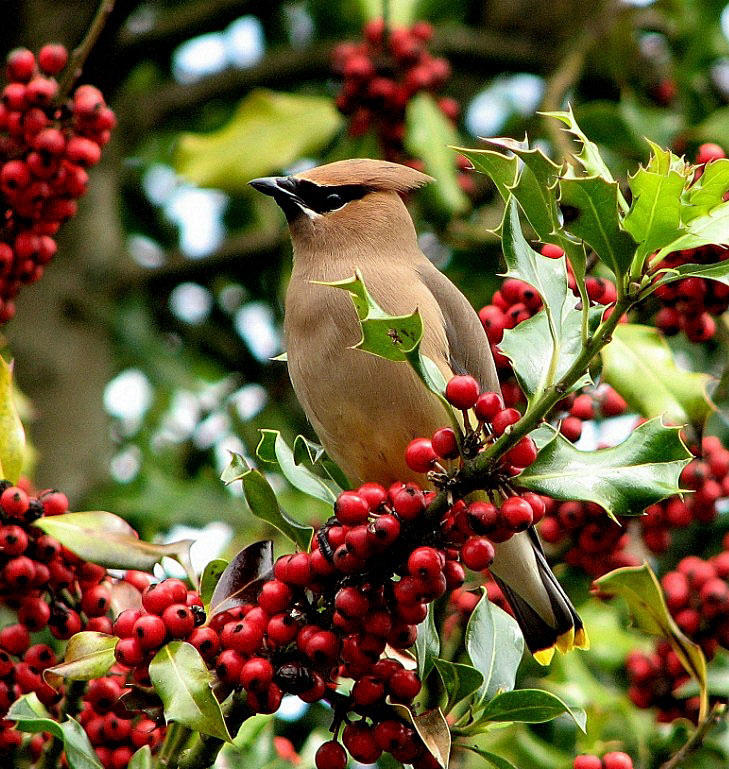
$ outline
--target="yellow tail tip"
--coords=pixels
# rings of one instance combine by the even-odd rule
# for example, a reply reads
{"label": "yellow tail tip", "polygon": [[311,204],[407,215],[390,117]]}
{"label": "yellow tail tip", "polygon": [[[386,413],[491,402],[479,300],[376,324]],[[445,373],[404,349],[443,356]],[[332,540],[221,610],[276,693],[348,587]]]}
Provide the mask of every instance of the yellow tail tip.
{"label": "yellow tail tip", "polygon": [[533,653],[533,657],[539,664],[543,666],[547,666],[550,664],[555,652],[555,646],[540,650]]}
{"label": "yellow tail tip", "polygon": [[558,637],[555,646],[561,652],[559,653],[565,654],[573,648],[575,644],[575,630],[573,626],[570,629]]}
{"label": "yellow tail tip", "polygon": [[588,650],[590,647],[590,641],[587,633],[584,628],[579,628],[576,632],[574,636],[574,647],[584,650]]}

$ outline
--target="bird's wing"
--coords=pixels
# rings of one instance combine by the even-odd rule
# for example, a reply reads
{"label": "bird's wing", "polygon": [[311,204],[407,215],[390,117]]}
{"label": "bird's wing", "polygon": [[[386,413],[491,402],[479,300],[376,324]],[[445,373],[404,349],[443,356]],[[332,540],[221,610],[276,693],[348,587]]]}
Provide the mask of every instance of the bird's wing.
{"label": "bird's wing", "polygon": [[[506,542],[495,545],[496,558],[490,570],[501,586],[518,620],[530,650],[538,654],[538,661],[549,661],[554,645],[563,650],[587,643],[580,619],[566,594],[554,576],[544,556],[536,531],[531,529],[514,536]],[[453,374],[469,374],[477,379],[482,390],[500,392],[499,383],[488,340],[478,317],[466,298],[452,282],[429,262],[418,264],[418,274],[438,304],[442,313],[448,344],[448,364]]]}
{"label": "bird's wing", "polygon": [[417,267],[419,276],[438,304],[442,313],[449,350],[449,366],[454,374],[470,374],[478,380],[482,390],[500,392],[498,379],[487,337],[478,316],[466,298],[452,282],[429,262],[425,261]]}

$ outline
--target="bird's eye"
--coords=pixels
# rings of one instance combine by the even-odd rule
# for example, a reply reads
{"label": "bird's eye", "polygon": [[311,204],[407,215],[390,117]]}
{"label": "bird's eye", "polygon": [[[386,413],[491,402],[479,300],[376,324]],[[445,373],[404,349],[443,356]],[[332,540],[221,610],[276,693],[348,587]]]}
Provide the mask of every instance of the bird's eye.
{"label": "bird's eye", "polygon": [[327,195],[326,202],[328,210],[333,210],[339,208],[344,204],[344,200],[342,196],[338,193],[331,193]]}

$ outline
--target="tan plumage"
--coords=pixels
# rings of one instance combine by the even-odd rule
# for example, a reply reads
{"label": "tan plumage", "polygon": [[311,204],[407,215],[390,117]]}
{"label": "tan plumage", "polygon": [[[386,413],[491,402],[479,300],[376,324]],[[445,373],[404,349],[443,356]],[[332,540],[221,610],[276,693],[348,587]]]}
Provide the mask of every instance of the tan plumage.
{"label": "tan plumage", "polygon": [[[404,450],[411,438],[430,435],[448,421],[442,406],[423,386],[407,364],[388,361],[351,348],[361,339],[354,305],[344,291],[317,283],[348,279],[359,269],[372,296],[387,313],[402,315],[419,309],[424,323],[423,352],[436,363],[446,378],[466,371],[477,378],[483,389],[498,390],[498,381],[488,342],[476,313],[458,289],[430,263],[418,246],[414,224],[399,194],[430,182],[430,177],[408,167],[382,161],[359,159],[328,164],[285,179],[255,180],[252,185],[274,196],[287,214],[294,250],[294,266],[287,292],[284,323],[289,371],[294,390],[325,449],[353,482],[374,481],[387,485],[396,480],[424,482],[405,465]],[[579,619],[549,571],[534,534],[523,533],[498,546],[492,570],[506,588],[514,606],[532,650],[551,647],[561,635],[566,646]],[[334,210],[329,210],[331,192],[352,199]]]}

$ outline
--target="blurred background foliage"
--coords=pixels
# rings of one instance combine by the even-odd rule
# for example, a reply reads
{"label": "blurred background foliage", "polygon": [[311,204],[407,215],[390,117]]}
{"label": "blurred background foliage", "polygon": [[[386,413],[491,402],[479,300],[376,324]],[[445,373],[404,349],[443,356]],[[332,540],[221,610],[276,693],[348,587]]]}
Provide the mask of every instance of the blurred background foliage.
{"label": "blurred background foliage", "polygon": [[[5,333],[21,389],[28,398],[29,431],[37,452],[34,479],[39,487],[56,486],[68,492],[73,509],[106,509],[125,516],[145,538],[180,535],[181,525],[195,528],[197,565],[270,532],[248,514],[236,488],[224,488],[218,479],[231,450],[254,457],[259,427],[279,429],[290,442],[299,432],[314,438],[289,387],[285,364],[271,359],[282,353],[282,299],[291,261],[285,222],[271,201],[246,188],[247,179],[350,156],[378,154],[378,142],[370,135],[352,137],[334,103],[340,84],[330,65],[332,49],[343,40],[360,38],[364,22],[383,13],[382,0],[181,0],[166,2],[120,0],[88,62],[83,79],[101,87],[120,121],[76,218],[60,232],[59,255],[41,283],[21,295],[17,317]],[[450,60],[453,73],[443,93],[460,101],[461,115],[448,140],[476,147],[479,136],[530,136],[555,157],[566,151],[564,134],[537,113],[571,104],[584,131],[597,142],[619,176],[648,156],[644,136],[691,156],[703,140],[729,145],[729,7],[724,0],[642,0],[586,3],[575,0],[388,0],[392,24],[424,19],[436,26],[431,51]],[[656,735],[651,714],[637,710],[624,698],[624,655],[643,640],[627,630],[619,609],[588,602],[594,653],[566,657],[539,683],[588,708],[590,729],[584,737],[566,720],[488,738],[524,769],[567,766],[576,749],[602,750],[619,743],[651,765],[684,739],[681,723]],[[491,298],[501,265],[495,228],[502,209],[494,189],[481,176],[465,195],[458,186],[455,166],[439,175],[440,192],[411,201],[422,247],[479,308]],[[96,7],[87,0],[4,0],[0,37],[4,50],[56,40],[72,47],[81,37]],[[269,767],[287,763],[270,741],[270,718],[249,721],[237,744],[247,763]],[[713,343],[701,346],[670,340],[683,364],[721,376],[729,338],[723,322]],[[324,727],[314,708],[306,715],[283,708],[275,730],[291,738],[306,765],[311,765],[310,732]],[[273,477],[284,507],[302,521],[323,520],[325,508]],[[729,733],[719,731],[711,744],[693,757],[691,767],[723,767],[729,754]],[[436,131],[404,138],[410,153],[435,164],[446,134]],[[573,595],[587,599],[585,578],[571,585]],[[547,675],[529,662],[524,679]]]}

